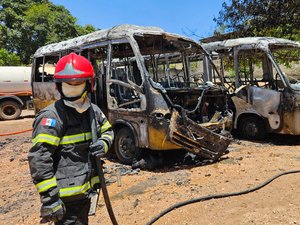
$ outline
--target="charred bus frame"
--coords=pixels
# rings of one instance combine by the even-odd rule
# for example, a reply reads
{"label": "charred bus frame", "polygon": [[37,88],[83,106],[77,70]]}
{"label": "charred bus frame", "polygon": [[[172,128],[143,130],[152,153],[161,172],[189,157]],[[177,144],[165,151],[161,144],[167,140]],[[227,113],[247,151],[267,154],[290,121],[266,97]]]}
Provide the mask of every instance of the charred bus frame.
{"label": "charred bus frame", "polygon": [[[264,138],[267,133],[277,133],[295,135],[300,135],[300,43],[286,39],[267,37],[248,37],[244,38],[232,39],[208,43],[202,45],[210,54],[218,68],[218,70],[231,94],[234,113],[234,128],[238,129],[244,138],[251,139],[259,139]],[[207,78],[217,84],[219,79],[215,79],[212,71]]]}
{"label": "charred bus frame", "polygon": [[141,149],[161,150],[184,149],[205,158],[216,160],[223,154],[230,142],[230,138],[223,135],[225,131],[230,131],[232,115],[228,110],[227,103],[227,95],[224,87],[215,85],[208,85],[201,82],[204,68],[200,62],[204,57],[205,52],[199,44],[192,40],[175,34],[170,34],[157,27],[143,27],[131,25],[120,25],[110,29],[100,30],[87,35],[52,44],[39,48],[34,55],[32,79],[33,99],[37,111],[59,98],[59,94],[56,90],[53,81],[53,69],[59,58],[71,52],[76,52],[88,58],[93,64],[95,71],[95,91],[92,97],[93,102],[100,106],[112,124],[115,132],[114,151],[122,163],[131,164],[134,158],[139,158]]}

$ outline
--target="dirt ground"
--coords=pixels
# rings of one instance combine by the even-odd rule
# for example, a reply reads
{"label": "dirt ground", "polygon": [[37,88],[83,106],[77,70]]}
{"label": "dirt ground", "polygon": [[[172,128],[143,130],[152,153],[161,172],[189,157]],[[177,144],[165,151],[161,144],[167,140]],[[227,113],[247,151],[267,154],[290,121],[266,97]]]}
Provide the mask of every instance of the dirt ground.
{"label": "dirt ground", "polygon": [[[280,173],[292,170],[300,170],[300,137],[295,137],[279,135],[272,135],[262,142],[253,142],[235,139],[229,147],[229,153],[221,158],[219,162],[203,165],[181,165],[150,171],[129,170],[130,168],[109,160],[105,160],[107,173],[108,189],[113,207],[119,225],[139,225],[146,224],[160,212],[177,203],[191,199],[209,195],[236,192],[252,188]],[[157,225],[199,225],[203,224],[208,225],[279,225],[300,224],[300,173],[294,173],[280,177],[261,189],[247,194],[193,203],[174,210],[162,217],[153,224]],[[9,136],[0,136],[0,167],[1,171],[0,180],[0,224],[7,225],[18,225],[22,224],[38,225],[40,220],[39,215],[40,206],[38,193],[32,183],[29,172],[27,154],[31,146],[31,131]],[[11,121],[0,121],[0,134],[31,128],[33,119],[32,112],[25,112],[19,120]],[[107,225],[111,224],[102,196],[101,196],[95,216],[90,217],[90,224],[100,224]],[[121,180],[117,183],[116,168],[120,168],[122,172]]]}

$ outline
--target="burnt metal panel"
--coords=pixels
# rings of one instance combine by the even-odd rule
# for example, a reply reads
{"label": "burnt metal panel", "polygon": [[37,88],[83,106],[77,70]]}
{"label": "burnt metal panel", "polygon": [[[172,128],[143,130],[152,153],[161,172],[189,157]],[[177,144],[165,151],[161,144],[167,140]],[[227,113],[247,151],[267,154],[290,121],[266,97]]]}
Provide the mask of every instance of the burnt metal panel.
{"label": "burnt metal panel", "polygon": [[51,54],[54,52],[60,52],[64,50],[73,49],[78,49],[78,51],[87,47],[93,46],[94,47],[99,46],[99,42],[103,42],[107,41],[112,40],[127,38],[131,36],[142,36],[147,34],[156,35],[165,35],[169,39],[181,39],[190,41],[196,43],[193,40],[176,34],[172,34],[165,31],[158,27],[129,25],[130,24],[123,24],[109,29],[104,29],[96,31],[86,35],[81,36],[64,41],[57,43],[47,45],[40,48],[35,52],[34,57],[39,57],[45,55]]}
{"label": "burnt metal panel", "polygon": [[128,126],[129,126],[133,129],[135,136],[136,134],[136,139],[138,147],[147,148],[149,147],[148,133],[147,131],[148,123],[146,114],[141,114],[141,113],[128,110],[115,110],[113,111],[109,111],[107,117],[110,122],[114,127],[121,123],[122,124]]}
{"label": "burnt metal panel", "polygon": [[150,114],[149,121],[148,133],[149,139],[149,147],[152,149],[158,150],[177,149],[182,148],[169,140],[168,136],[168,133],[170,121],[170,117],[171,115],[169,110],[160,109],[156,109],[155,111]]}
{"label": "burnt metal panel", "polygon": [[35,107],[35,109],[37,112],[54,102],[60,98],[60,94],[59,93],[56,89],[56,86],[54,82],[35,82],[32,84],[33,90],[33,100]]}
{"label": "burnt metal panel", "polygon": [[298,48],[300,44],[297,42],[286,39],[270,37],[243,37],[245,38],[228,39],[228,40],[212,42],[203,44],[202,45],[204,49],[210,52],[212,51],[216,51],[228,48],[232,48],[235,47],[240,46],[240,48],[249,49],[255,48],[266,49],[268,48],[268,45],[277,44],[283,45],[298,46]]}
{"label": "burnt metal panel", "polygon": [[231,139],[213,132],[189,119],[186,115],[180,115],[178,111],[174,110],[171,117],[169,134],[170,140],[183,148],[188,151],[194,154],[198,155],[207,159],[216,160],[225,153],[226,150],[231,141]]}
{"label": "burnt metal panel", "polygon": [[[238,118],[241,114],[246,113],[251,113],[256,114],[268,120],[270,129],[274,130],[278,130],[282,126],[282,122],[280,108],[281,93],[273,90],[251,86],[242,86],[241,88],[237,89],[236,94],[232,99],[235,105],[236,109],[236,118]],[[237,119],[234,126],[237,127]]]}
{"label": "burnt metal panel", "polygon": [[300,111],[298,108],[297,110],[290,112],[285,112],[283,116],[283,120],[284,122],[282,130],[281,129],[280,133],[285,134],[296,135],[300,135]]}

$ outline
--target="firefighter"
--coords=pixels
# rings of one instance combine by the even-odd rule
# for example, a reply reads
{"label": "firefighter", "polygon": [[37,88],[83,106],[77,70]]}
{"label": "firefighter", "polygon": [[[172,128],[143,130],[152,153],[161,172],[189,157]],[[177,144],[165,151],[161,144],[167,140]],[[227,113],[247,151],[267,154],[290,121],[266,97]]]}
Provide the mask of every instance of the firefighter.
{"label": "firefighter", "polygon": [[[88,224],[88,213],[90,205],[90,195],[99,185],[99,178],[97,175],[96,164],[93,156],[100,154],[103,158],[112,144],[114,136],[111,125],[99,107],[90,103],[87,93],[93,92],[94,72],[92,65],[87,59],[75,53],[72,53],[61,58],[58,62],[55,69],[54,79],[56,87],[62,98],[37,113],[33,124],[32,143],[32,147],[29,152],[28,157],[31,176],[40,196],[42,206],[40,211],[43,222],[50,221],[58,225],[63,224]],[[89,110],[94,110],[97,123],[98,137],[97,142],[91,144],[91,136],[90,114]]]}

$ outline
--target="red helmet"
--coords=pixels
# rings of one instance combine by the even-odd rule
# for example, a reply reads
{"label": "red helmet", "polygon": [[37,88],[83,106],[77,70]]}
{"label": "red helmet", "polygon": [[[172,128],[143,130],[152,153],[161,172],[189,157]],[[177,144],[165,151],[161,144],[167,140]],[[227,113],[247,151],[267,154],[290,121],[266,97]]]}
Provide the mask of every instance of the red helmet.
{"label": "red helmet", "polygon": [[57,63],[56,68],[55,66],[54,81],[56,82],[60,82],[74,80],[91,80],[91,81],[93,85],[94,71],[93,67],[91,64],[89,60],[82,56],[78,55],[75,53],[69,53],[71,54],[62,57]]}

